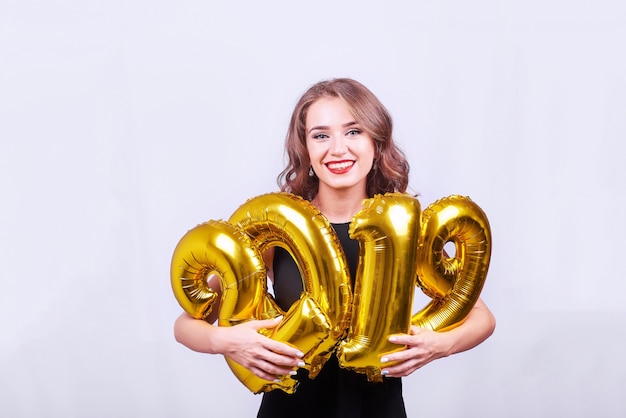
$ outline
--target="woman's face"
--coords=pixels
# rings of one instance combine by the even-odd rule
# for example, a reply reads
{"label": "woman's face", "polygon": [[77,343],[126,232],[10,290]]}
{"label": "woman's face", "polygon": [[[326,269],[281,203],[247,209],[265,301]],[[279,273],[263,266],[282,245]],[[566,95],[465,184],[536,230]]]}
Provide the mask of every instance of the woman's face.
{"label": "woman's face", "polygon": [[356,121],[352,113],[343,101],[338,98],[320,98],[309,107],[306,119],[306,143],[312,167],[319,180],[319,194],[329,189],[347,191],[356,191],[366,197],[366,178],[372,167],[375,156],[375,147],[373,139]]}

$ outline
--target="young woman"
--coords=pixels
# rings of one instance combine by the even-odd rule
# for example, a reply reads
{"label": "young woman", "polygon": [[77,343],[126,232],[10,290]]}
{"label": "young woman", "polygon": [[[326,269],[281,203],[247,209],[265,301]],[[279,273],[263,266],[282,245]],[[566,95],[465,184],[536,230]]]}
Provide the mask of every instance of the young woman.
{"label": "young woman", "polygon": [[[495,318],[480,298],[464,322],[450,331],[438,332],[412,326],[409,333],[389,337],[394,344],[406,345],[406,349],[388,355],[381,360],[394,365],[382,369],[383,383],[368,382],[366,375],[339,367],[337,360],[333,355],[314,379],[309,379],[301,368],[303,354],[295,348],[262,336],[257,330],[277,326],[276,320],[251,321],[231,327],[214,327],[215,314],[206,321],[195,319],[184,312],[175,322],[176,340],[195,351],[225,355],[252,371],[258,377],[269,380],[289,374],[301,381],[294,395],[278,390],[264,393],[258,417],[406,417],[400,379],[436,359],[473,348],[491,335],[495,327]],[[342,78],[317,83],[304,94],[295,107],[286,140],[288,165],[278,178],[281,190],[302,196],[320,210],[332,224],[344,250],[353,279],[358,261],[358,242],[350,239],[348,233],[349,222],[362,207],[363,200],[386,192],[405,192],[407,188],[409,167],[404,155],[395,144],[392,137],[392,120],[387,110],[367,88],[354,80]],[[265,256],[269,275],[273,280],[276,303],[286,312],[303,290],[298,268],[288,252],[277,247]],[[219,281],[215,277],[209,284],[219,289]]]}

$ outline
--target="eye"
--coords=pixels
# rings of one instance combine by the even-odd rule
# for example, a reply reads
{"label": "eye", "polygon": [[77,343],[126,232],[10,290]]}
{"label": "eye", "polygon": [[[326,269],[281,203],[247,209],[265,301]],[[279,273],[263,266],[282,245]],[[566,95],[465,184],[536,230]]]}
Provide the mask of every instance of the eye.
{"label": "eye", "polygon": [[329,138],[325,133],[319,133],[314,135],[313,134],[313,138],[319,140],[321,140]]}
{"label": "eye", "polygon": [[362,133],[363,132],[359,129],[353,128],[355,129],[351,129],[347,132],[347,136],[354,136],[358,135]]}

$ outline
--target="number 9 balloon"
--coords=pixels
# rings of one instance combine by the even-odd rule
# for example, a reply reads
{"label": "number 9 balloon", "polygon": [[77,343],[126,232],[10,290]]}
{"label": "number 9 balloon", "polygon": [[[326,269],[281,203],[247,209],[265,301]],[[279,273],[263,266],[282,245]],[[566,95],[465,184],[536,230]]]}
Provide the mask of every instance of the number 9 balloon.
{"label": "number 9 balloon", "polygon": [[[433,299],[431,303],[412,317],[412,324],[434,330],[441,331],[451,328],[461,323],[475,304],[478,299],[487,276],[491,252],[491,232],[488,220],[482,209],[467,197],[453,195],[431,204],[423,213],[418,255],[418,284],[424,293]],[[455,253],[453,257],[449,257],[444,250],[444,245],[449,242],[454,243]]]}

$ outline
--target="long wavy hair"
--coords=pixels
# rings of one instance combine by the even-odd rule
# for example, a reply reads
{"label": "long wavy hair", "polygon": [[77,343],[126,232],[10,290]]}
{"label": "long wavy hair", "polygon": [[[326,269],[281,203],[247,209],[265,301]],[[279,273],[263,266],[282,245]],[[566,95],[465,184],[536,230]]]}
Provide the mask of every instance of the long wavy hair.
{"label": "long wavy hair", "polygon": [[359,82],[346,78],[337,78],[319,82],[308,89],[297,103],[292,114],[285,142],[285,151],[288,162],[285,168],[279,175],[277,181],[281,190],[301,196],[308,200],[312,200],[318,192],[319,178],[309,175],[310,159],[306,144],[306,119],[308,110],[313,103],[322,97],[338,98],[344,101],[355,118],[356,122],[373,138],[376,152],[373,167],[367,176],[366,191],[368,197],[389,192],[405,192],[408,186],[409,166],[404,153],[394,142],[392,135],[392,119],[388,111],[373,93]]}

